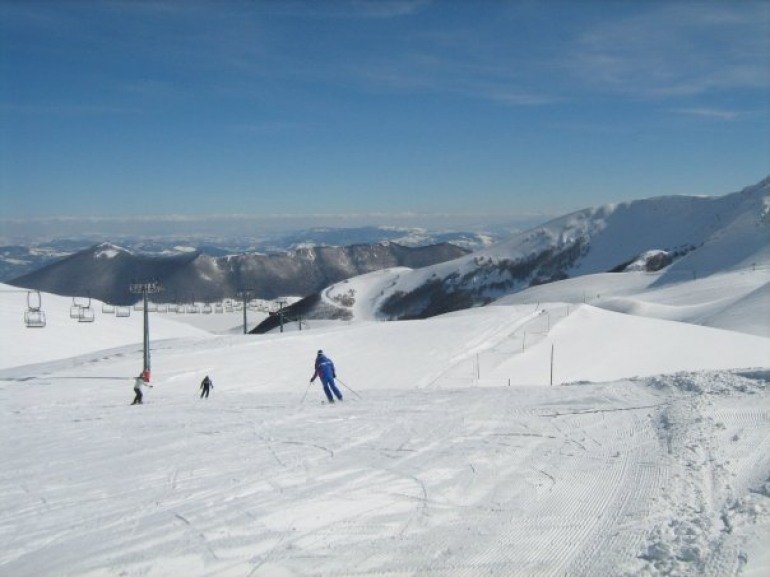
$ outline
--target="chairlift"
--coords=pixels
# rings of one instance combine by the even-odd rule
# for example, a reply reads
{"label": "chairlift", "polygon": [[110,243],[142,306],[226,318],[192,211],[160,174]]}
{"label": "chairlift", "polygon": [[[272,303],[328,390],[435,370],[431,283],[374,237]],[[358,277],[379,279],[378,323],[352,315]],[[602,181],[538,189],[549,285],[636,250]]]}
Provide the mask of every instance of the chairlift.
{"label": "chairlift", "polygon": [[24,321],[27,328],[44,328],[46,325],[46,320],[45,313],[41,310],[42,302],[40,291],[28,291],[27,296],[27,309],[24,315]]}
{"label": "chairlift", "polygon": [[73,304],[82,308],[89,307],[91,304],[91,297],[89,296],[85,297],[81,297],[73,296]]}
{"label": "chairlift", "polygon": [[24,316],[24,321],[27,328],[44,328],[46,325],[46,320],[45,313],[40,310],[26,310]]}
{"label": "chairlift", "polygon": [[89,306],[81,307],[80,311],[80,315],[77,322],[94,322],[95,318],[95,314],[93,309]]}
{"label": "chairlift", "polygon": [[39,290],[29,290],[27,293],[27,305],[28,309],[36,311],[41,309],[42,305],[42,299],[41,294]]}
{"label": "chairlift", "polygon": [[81,297],[73,297],[73,304],[70,308],[70,318],[71,318],[80,322],[93,322],[95,319],[94,311],[91,307],[91,300],[90,296],[85,298]]}

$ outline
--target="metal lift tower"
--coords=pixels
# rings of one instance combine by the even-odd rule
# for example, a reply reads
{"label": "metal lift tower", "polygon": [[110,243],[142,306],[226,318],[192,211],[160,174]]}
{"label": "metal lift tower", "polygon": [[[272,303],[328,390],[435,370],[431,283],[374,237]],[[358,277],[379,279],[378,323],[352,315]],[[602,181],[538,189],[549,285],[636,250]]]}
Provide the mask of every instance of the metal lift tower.
{"label": "metal lift tower", "polygon": [[143,297],[143,314],[144,318],[143,329],[143,370],[142,375],[145,381],[149,383],[151,374],[150,355],[149,319],[148,310],[148,294],[156,294],[162,291],[163,287],[156,281],[151,282],[131,283],[129,289],[132,294],[141,294]]}

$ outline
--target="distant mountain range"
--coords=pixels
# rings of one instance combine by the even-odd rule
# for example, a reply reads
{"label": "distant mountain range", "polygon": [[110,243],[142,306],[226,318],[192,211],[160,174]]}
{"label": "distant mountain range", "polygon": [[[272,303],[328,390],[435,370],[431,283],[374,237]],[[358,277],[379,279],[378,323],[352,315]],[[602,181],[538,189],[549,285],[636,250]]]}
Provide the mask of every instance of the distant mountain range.
{"label": "distant mountain range", "polygon": [[[755,185],[721,197],[674,196],[652,198],[585,209],[551,221],[491,246],[461,257],[417,270],[395,268],[340,282],[285,308],[285,318],[368,318],[381,320],[416,319],[487,304],[501,297],[535,285],[599,272],[664,271],[657,282],[662,284],[706,276],[722,271],[770,265],[770,177]],[[277,319],[269,317],[255,332],[266,332],[275,326]]]}
{"label": "distant mountain range", "polygon": [[246,253],[215,257],[196,251],[184,251],[162,256],[136,253],[109,243],[103,243],[76,253],[9,282],[16,286],[67,296],[91,297],[113,305],[126,305],[135,303],[138,296],[130,292],[130,283],[156,281],[165,289],[155,300],[169,303],[212,302],[235,297],[241,291],[248,291],[252,298],[269,299],[287,296],[302,296],[314,293],[338,281],[383,268],[398,266],[418,268],[453,259],[468,253],[468,250],[449,243],[428,246],[408,247],[389,242],[341,247],[313,246],[292,251],[266,254]]}
{"label": "distant mountain range", "polygon": [[[294,247],[293,251],[209,254],[199,247],[136,242],[141,252],[105,242],[59,259],[47,266],[11,280],[9,284],[68,296],[90,296],[114,304],[135,303],[136,297],[128,291],[131,282],[157,279],[166,289],[160,300],[167,302],[213,301],[233,296],[242,288],[252,291],[254,298],[272,299],[277,297],[304,297],[285,309],[285,318],[370,318],[379,320],[416,319],[482,305],[539,284],[598,272],[661,271],[659,284],[770,263],[770,177],[741,191],[718,197],[664,196],[583,209],[493,243],[491,237],[475,233],[453,233],[453,242],[416,246],[429,240],[438,240],[421,229],[410,230],[368,227],[359,229],[318,229],[285,236],[282,241]],[[390,241],[339,246],[324,245],[391,234],[413,246]],[[269,331],[278,320],[270,317],[257,331]],[[218,253],[221,249],[211,245],[207,252]]]}
{"label": "distant mountain range", "polygon": [[344,247],[353,245],[374,244],[389,241],[407,247],[419,247],[447,243],[472,251],[480,249],[508,236],[507,227],[502,227],[486,232],[433,230],[414,227],[367,226],[347,228],[315,228],[263,235],[258,237],[242,235],[236,237],[203,235],[197,237],[181,236],[172,236],[165,238],[134,237],[122,235],[117,238],[109,238],[100,235],[77,239],[61,239],[15,244],[0,245],[0,282],[12,281],[64,258],[104,242],[114,243],[135,254],[151,257],[185,256],[196,252],[207,256],[216,257],[246,253],[282,253],[315,246]]}

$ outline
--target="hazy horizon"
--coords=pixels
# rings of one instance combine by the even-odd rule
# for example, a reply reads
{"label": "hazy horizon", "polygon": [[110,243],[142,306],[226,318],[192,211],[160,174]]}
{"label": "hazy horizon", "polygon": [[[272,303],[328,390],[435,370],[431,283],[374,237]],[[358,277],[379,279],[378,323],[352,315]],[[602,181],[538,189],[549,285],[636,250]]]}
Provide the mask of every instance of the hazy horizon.
{"label": "hazy horizon", "polygon": [[352,229],[372,227],[385,227],[409,229],[425,229],[430,231],[485,232],[509,229],[524,230],[561,215],[537,214],[503,215],[400,214],[307,214],[256,215],[244,214],[221,214],[217,215],[140,215],[132,217],[88,217],[70,216],[21,219],[0,219],[0,243],[48,242],[59,239],[93,239],[97,240],[144,237],[149,238],[192,238],[252,236],[290,234],[298,231],[321,228],[338,229]]}

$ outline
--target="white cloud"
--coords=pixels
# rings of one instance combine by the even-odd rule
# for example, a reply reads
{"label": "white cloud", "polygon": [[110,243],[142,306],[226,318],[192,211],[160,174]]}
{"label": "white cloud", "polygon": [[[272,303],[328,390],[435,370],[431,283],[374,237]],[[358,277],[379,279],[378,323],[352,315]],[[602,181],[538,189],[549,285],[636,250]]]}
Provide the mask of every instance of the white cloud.
{"label": "white cloud", "polygon": [[770,50],[770,38],[767,33],[767,22],[770,17],[770,4],[763,2],[720,3],[692,2],[690,3],[654,4],[654,9],[635,16],[596,25],[578,37],[575,57],[569,59],[572,73],[580,77],[585,84],[623,92],[656,97],[697,95],[716,90],[766,88],[770,86],[770,65],[766,57]]}
{"label": "white cloud", "polygon": [[351,0],[351,5],[356,15],[371,18],[388,18],[399,17],[413,14],[423,9],[432,2],[429,0],[391,0],[387,2],[379,0]]}
{"label": "white cloud", "polygon": [[684,109],[679,109],[675,111],[683,114],[719,120],[728,121],[736,120],[742,113],[735,111],[723,110],[708,108],[686,108]]}

